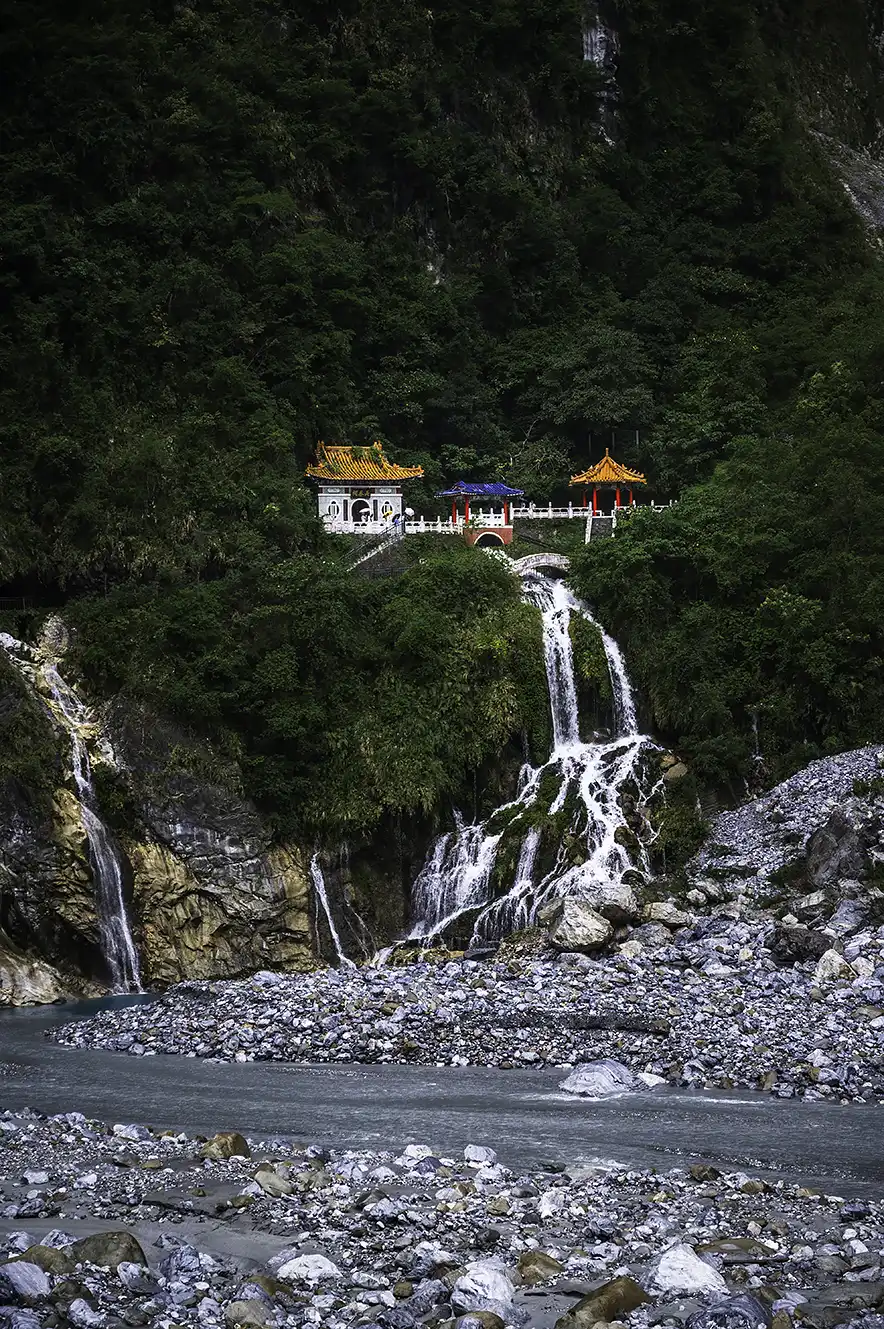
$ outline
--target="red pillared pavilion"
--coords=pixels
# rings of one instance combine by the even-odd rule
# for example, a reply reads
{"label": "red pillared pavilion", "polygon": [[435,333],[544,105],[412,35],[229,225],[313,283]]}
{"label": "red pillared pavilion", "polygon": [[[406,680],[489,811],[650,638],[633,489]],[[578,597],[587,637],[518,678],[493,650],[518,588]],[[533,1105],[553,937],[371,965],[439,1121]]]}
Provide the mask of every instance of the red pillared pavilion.
{"label": "red pillared pavilion", "polygon": [[[607,448],[604,458],[584,472],[571,477],[570,486],[582,486],[584,491],[583,496],[583,507],[588,506],[588,490],[592,488],[592,510],[594,514],[599,512],[598,495],[600,490],[613,490],[615,494],[615,509],[634,505],[633,486],[647,484],[646,476],[621,464],[612,459]],[[624,488],[628,494],[628,499],[625,505],[622,499]]]}

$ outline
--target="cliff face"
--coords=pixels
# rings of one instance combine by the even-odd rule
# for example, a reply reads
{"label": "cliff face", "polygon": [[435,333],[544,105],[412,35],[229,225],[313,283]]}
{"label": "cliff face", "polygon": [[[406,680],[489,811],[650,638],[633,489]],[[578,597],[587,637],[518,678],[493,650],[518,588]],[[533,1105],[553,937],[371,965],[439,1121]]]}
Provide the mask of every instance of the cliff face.
{"label": "cliff face", "polygon": [[[187,977],[229,977],[265,968],[294,969],[313,964],[309,888],[304,856],[299,847],[276,843],[251,806],[223,784],[168,770],[172,748],[181,735],[140,715],[142,733],[150,733],[150,743],[136,741],[138,725],[121,721],[125,708],[110,709],[88,736],[82,731],[104,801],[97,804],[121,864],[123,897],[146,986],[161,987]],[[28,684],[44,701],[40,724],[51,723],[60,758],[51,775],[69,774],[42,802],[22,782],[10,777],[0,789],[0,1003],[52,1001],[69,994],[89,995],[105,990],[109,975],[103,948],[100,912],[79,786],[70,773],[71,734],[41,688],[45,649],[21,655]]]}

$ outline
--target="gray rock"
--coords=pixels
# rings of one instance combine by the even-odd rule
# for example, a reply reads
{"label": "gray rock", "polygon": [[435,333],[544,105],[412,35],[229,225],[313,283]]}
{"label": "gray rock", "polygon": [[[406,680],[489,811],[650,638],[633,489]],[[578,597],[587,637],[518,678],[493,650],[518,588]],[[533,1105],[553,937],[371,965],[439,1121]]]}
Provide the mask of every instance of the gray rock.
{"label": "gray rock", "polygon": [[863,874],[866,862],[865,854],[858,834],[850,820],[841,809],[834,809],[824,824],[809,839],[807,855],[807,876],[810,883],[818,888],[830,888],[843,878],[855,878]]}
{"label": "gray rock", "polygon": [[750,1294],[743,1294],[729,1297],[701,1310],[691,1317],[688,1323],[688,1329],[766,1329],[772,1323],[772,1314],[769,1306]]}
{"label": "gray rock", "polygon": [[598,1098],[617,1096],[634,1091],[636,1087],[635,1078],[626,1066],[613,1060],[581,1064],[558,1086],[566,1092],[585,1097]]}
{"label": "gray rock", "polygon": [[24,1260],[19,1260],[0,1265],[0,1293],[11,1294],[25,1301],[37,1301],[49,1296],[51,1285],[46,1273],[35,1264]]}
{"label": "gray rock", "polygon": [[719,1272],[711,1265],[698,1256],[692,1247],[680,1242],[672,1245],[649,1265],[644,1281],[645,1286],[656,1292],[694,1295],[715,1292],[727,1292],[727,1284]]}

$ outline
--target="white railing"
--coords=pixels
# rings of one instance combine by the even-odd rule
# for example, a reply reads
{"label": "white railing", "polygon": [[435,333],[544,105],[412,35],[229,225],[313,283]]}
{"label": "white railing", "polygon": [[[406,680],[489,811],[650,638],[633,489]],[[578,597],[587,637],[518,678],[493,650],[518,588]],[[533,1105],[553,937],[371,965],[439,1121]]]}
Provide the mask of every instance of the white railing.
{"label": "white railing", "polygon": [[[593,518],[610,520],[634,510],[666,511],[672,504],[640,504],[624,505],[607,513],[603,512],[593,513],[591,508],[569,504],[566,508],[531,504],[509,509],[509,525],[514,520],[554,520],[577,519],[590,522]],[[462,534],[466,527],[501,527],[508,524],[503,510],[471,509],[469,524],[461,513],[453,523],[451,517],[441,518],[410,517],[404,520],[402,529],[405,534],[418,533],[432,533],[450,535]],[[349,522],[325,519],[325,528],[329,533],[363,535],[394,534],[396,530],[389,520]]]}

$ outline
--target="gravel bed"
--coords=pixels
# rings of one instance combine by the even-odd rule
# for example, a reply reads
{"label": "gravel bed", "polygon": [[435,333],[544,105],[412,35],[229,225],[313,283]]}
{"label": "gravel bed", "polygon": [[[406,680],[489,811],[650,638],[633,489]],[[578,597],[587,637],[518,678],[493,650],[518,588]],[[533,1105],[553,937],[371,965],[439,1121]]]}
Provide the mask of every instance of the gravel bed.
{"label": "gravel bed", "polygon": [[667,944],[624,947],[621,953],[598,958],[569,954],[556,959],[532,959],[513,952],[487,960],[324,971],[306,975],[259,974],[244,981],[185,982],[150,1004],[109,1011],[56,1030],[52,1036],[65,1045],[112,1049],[132,1055],[173,1054],[224,1060],[267,1060],[321,1063],[371,1062],[508,1067],[569,1066],[602,1058],[616,1058],[633,1070],[659,1076],[674,1086],[762,1088],[779,1096],[848,1101],[884,1099],[884,927],[860,932],[843,943],[843,952],[784,966],[773,957],[774,928],[724,919],[707,919],[672,936],[659,926],[644,930]]}
{"label": "gravel bed", "polygon": [[337,1152],[283,1139],[245,1139],[234,1131],[204,1140],[130,1124],[102,1125],[74,1113],[50,1118],[28,1112],[0,1116],[0,1323],[22,1329],[63,1326],[183,1326],[327,1325],[335,1329],[370,1323],[393,1329],[456,1324],[457,1329],[503,1329],[503,1325],[588,1329],[595,1324],[721,1326],[829,1326],[850,1322],[881,1329],[884,1204],[823,1195],[797,1185],[719,1171],[703,1164],[659,1174],[600,1161],[518,1174],[499,1165],[493,1144],[467,1145],[458,1157],[439,1156],[429,1144],[409,1144],[396,1153]]}

